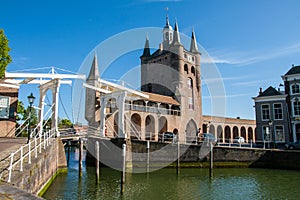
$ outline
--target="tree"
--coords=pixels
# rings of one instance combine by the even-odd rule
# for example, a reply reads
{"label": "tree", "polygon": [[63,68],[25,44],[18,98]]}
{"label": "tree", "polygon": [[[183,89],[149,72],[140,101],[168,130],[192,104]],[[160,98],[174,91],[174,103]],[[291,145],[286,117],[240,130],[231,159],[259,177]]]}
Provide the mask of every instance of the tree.
{"label": "tree", "polygon": [[58,127],[61,128],[72,128],[73,126],[72,122],[68,119],[63,119],[59,121]]}
{"label": "tree", "polygon": [[17,109],[17,113],[16,120],[19,121],[25,119],[23,118],[25,110],[24,105],[22,101],[18,101]]}
{"label": "tree", "polygon": [[38,123],[37,113],[35,108],[28,106],[24,113],[23,118],[23,120],[26,120],[28,117],[30,113],[30,126],[31,128],[36,126]]}
{"label": "tree", "polygon": [[4,78],[5,72],[7,66],[12,60],[9,54],[10,49],[8,45],[9,40],[6,37],[3,29],[0,29],[0,78]]}

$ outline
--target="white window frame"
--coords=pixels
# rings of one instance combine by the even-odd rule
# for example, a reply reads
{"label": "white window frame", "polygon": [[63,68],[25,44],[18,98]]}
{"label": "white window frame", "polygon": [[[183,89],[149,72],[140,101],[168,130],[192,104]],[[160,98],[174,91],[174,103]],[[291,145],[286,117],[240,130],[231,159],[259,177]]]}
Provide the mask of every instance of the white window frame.
{"label": "white window frame", "polygon": [[[300,94],[300,84],[296,83],[292,84],[291,83],[290,90],[291,94]],[[293,86],[298,86],[299,89],[298,92],[293,92]]]}
{"label": "white window frame", "polygon": [[[274,118],[273,116],[274,120],[283,120],[283,107],[282,103],[274,103],[273,106],[273,114]],[[277,105],[275,104],[280,105],[281,113],[281,118],[276,118],[275,105]]]}
{"label": "white window frame", "polygon": [[[270,104],[261,104],[261,117],[262,121],[266,121],[270,120],[270,116],[271,118],[270,113],[271,115],[270,110]],[[264,117],[263,112],[263,106],[264,106],[267,105],[268,107],[268,114],[269,118],[265,119],[264,119],[263,115]]]}
{"label": "white window frame", "polygon": [[[271,140],[271,136],[270,127],[268,126],[262,126],[262,141],[265,141],[270,142]],[[268,128],[268,135],[267,133],[266,129],[267,130]]]}
{"label": "white window frame", "polygon": [[6,96],[1,96],[0,94],[0,108],[1,110],[0,115],[0,119],[9,119],[10,103],[10,97]]}
{"label": "white window frame", "polygon": [[[292,100],[292,112],[293,116],[300,116],[300,111],[299,111],[298,115],[296,114],[295,113],[295,108],[294,104],[296,101],[294,97]],[[298,101],[298,104],[300,104],[300,101]],[[300,105],[298,106],[300,107]],[[300,108],[298,109],[300,110]]]}
{"label": "white window frame", "polygon": [[[284,125],[275,125],[274,127],[274,131],[276,139],[276,142],[285,142],[285,136]],[[282,127],[282,140],[278,140],[277,127]]]}

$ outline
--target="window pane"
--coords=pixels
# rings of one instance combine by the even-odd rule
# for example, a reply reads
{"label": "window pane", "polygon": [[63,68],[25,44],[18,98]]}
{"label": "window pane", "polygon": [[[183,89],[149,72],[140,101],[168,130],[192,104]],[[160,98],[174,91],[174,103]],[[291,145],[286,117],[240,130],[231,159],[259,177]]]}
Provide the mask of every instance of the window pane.
{"label": "window pane", "polygon": [[262,104],[262,110],[261,108],[262,116],[262,120],[266,120],[270,119],[270,114],[269,105],[268,104],[264,104],[263,106]]}
{"label": "window pane", "polygon": [[283,119],[282,104],[274,104],[274,118],[277,119]]}
{"label": "window pane", "polygon": [[284,127],[282,126],[275,126],[276,141],[284,142]]}
{"label": "window pane", "polygon": [[0,118],[8,118],[9,116],[9,97],[4,96],[0,96]]}

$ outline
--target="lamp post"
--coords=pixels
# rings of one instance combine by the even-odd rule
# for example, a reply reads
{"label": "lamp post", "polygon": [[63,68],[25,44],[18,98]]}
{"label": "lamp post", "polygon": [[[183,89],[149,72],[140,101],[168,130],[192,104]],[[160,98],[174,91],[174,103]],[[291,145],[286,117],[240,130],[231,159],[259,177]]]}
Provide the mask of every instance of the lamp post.
{"label": "lamp post", "polygon": [[29,124],[28,135],[28,139],[27,143],[31,142],[30,141],[30,136],[31,132],[30,128],[31,120],[31,114],[32,106],[34,102],[35,98],[33,95],[33,93],[32,93],[26,98],[28,98],[29,106]]}
{"label": "lamp post", "polygon": [[269,128],[272,135],[273,141],[273,148],[276,148],[276,144],[275,131],[273,129],[273,121],[271,120],[269,120],[268,125],[269,123]]}

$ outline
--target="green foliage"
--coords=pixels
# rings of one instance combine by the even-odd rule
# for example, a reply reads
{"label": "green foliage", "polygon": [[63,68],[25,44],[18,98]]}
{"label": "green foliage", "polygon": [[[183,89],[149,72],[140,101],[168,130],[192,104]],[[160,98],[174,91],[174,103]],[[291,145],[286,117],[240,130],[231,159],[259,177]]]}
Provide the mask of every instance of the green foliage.
{"label": "green foliage", "polygon": [[22,101],[18,101],[17,109],[17,113],[16,120],[18,121],[23,120],[23,118],[25,110],[24,105]]}
{"label": "green foliage", "polygon": [[12,60],[9,54],[10,49],[8,45],[8,41],[9,42],[4,33],[4,30],[2,29],[0,29],[0,78],[4,78],[5,72],[7,66]]}
{"label": "green foliage", "polygon": [[69,128],[73,127],[73,126],[72,122],[68,119],[64,119],[60,120],[60,121],[58,125],[59,128]]}
{"label": "green foliage", "polygon": [[30,114],[30,127],[35,127],[38,123],[37,113],[35,108],[31,107],[28,106],[24,113],[23,118],[23,120],[27,119]]}

